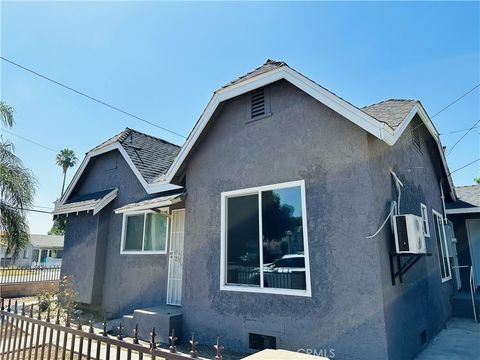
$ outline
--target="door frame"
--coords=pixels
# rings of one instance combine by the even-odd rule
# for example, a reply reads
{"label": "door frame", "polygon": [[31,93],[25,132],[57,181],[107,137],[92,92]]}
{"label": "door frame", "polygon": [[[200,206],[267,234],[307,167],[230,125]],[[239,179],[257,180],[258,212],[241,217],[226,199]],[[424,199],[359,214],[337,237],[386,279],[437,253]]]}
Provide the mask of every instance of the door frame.
{"label": "door frame", "polygon": [[[180,286],[183,287],[183,252],[185,240],[185,208],[171,210],[170,219],[170,229],[168,239],[168,262],[167,281],[166,304],[173,306],[181,306],[181,299],[182,295],[180,295],[180,299],[180,303],[176,304],[169,302],[170,283],[171,263],[172,240],[173,236],[172,235],[174,228],[174,213],[182,211],[184,212],[183,221],[183,228],[182,251],[182,265],[181,263],[182,271],[182,280]],[[182,293],[182,287],[180,290],[180,294]]]}
{"label": "door frame", "polygon": [[[480,258],[478,258],[476,263],[473,253],[472,248],[473,250],[472,243],[470,232],[469,222],[478,221],[480,224],[480,219],[466,219],[465,221],[466,223],[467,237],[469,248],[471,264],[473,271],[475,282],[476,285],[479,286],[479,282],[480,280],[478,275],[477,272],[480,273]],[[478,241],[480,247],[480,239]],[[479,236],[480,237],[480,233]]]}

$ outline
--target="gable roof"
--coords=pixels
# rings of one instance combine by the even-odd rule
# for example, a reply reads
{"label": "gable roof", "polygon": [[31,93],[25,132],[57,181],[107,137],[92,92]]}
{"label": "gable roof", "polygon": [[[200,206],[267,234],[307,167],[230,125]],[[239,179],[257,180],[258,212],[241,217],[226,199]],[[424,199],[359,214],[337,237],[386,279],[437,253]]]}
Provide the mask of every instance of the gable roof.
{"label": "gable roof", "polygon": [[91,151],[97,151],[112,144],[116,143],[120,144],[129,156],[133,163],[147,183],[152,183],[154,179],[161,175],[165,174],[180,150],[180,146],[171,143],[159,138],[128,128],[92,149]]}
{"label": "gable roof", "polygon": [[455,191],[439,136],[430,118],[419,101],[411,100],[389,100],[360,109],[291,68],[284,61],[275,61],[269,59],[265,64],[232,81],[215,91],[213,95],[187,139],[181,150],[168,171],[154,180],[158,183],[170,183],[181,169],[183,164],[199,139],[217,108],[223,102],[256,89],[280,80],[287,81],[371,134],[389,145],[394,145],[405,130],[414,116],[418,114],[437,144],[438,149],[450,189],[451,198],[455,199]]}
{"label": "gable roof", "polygon": [[420,102],[416,100],[398,99],[389,99],[376,104],[371,105],[363,107],[360,109],[379,121],[387,123],[392,129],[396,129],[410,112],[414,106],[418,106]]}
{"label": "gable roof", "polygon": [[180,151],[180,146],[171,143],[162,139],[128,128],[126,129],[87,152],[85,157],[66,190],[64,195],[60,201],[60,204],[66,204],[69,197],[79,179],[86,168],[91,158],[113,150],[118,150],[134,173],[148,194],[180,188],[178,186],[165,184],[161,185],[154,183],[154,180],[160,176],[165,174]]}
{"label": "gable roof", "polygon": [[476,212],[480,212],[480,185],[471,185],[469,186],[456,187],[457,201],[451,202],[446,204],[447,212],[449,214],[471,213]]}

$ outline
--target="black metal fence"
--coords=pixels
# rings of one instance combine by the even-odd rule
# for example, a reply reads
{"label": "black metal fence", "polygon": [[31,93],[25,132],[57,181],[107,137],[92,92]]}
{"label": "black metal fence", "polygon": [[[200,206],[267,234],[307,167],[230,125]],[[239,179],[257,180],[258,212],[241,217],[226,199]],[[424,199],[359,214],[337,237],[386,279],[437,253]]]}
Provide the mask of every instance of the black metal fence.
{"label": "black metal fence", "polygon": [[[143,342],[138,339],[138,324],[132,332],[133,338],[125,338],[124,330],[120,324],[116,336],[108,335],[107,330],[107,323],[103,322],[103,330],[95,330],[90,322],[89,326],[82,327],[79,323],[72,328],[68,314],[64,325],[60,323],[60,311],[57,311],[55,319],[50,319],[50,310],[43,317],[39,311],[35,317],[33,305],[28,307],[28,312],[23,305],[19,314],[17,310],[17,302],[11,307],[10,300],[5,308],[2,298],[0,313],[0,360],[18,360],[22,359],[37,360],[75,359],[122,360],[144,359],[149,360],[163,359],[168,360],[193,359],[206,359],[199,356],[197,350],[197,342],[193,334],[190,343],[191,349],[189,354],[177,352],[176,343],[177,339],[174,330],[169,338],[170,342],[168,349],[160,348],[156,341],[155,327],[152,329],[150,342]],[[215,347],[215,360],[223,360],[222,352],[223,348],[218,337]]]}
{"label": "black metal fence", "polygon": [[45,266],[29,267],[0,267],[0,284],[13,283],[38,282],[59,280],[60,276],[61,266],[57,265],[53,265],[49,266]]}

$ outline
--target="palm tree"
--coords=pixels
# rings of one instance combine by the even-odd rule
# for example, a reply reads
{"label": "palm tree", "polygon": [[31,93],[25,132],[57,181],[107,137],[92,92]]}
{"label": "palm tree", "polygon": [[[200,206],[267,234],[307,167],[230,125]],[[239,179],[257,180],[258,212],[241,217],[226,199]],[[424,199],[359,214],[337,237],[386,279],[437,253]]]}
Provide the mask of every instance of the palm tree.
{"label": "palm tree", "polygon": [[11,106],[6,103],[2,101],[0,101],[0,113],[1,123],[5,125],[5,126],[12,127],[14,123],[14,110]]}
{"label": "palm tree", "polygon": [[[16,258],[21,250],[25,248],[29,241],[29,230],[26,218],[26,209],[30,208],[33,204],[36,186],[36,180],[31,171],[25,168],[22,162],[13,152],[13,147],[11,143],[0,138],[0,231],[2,243],[6,246],[6,253]],[[5,126],[10,127],[14,124],[13,115],[14,111],[12,107],[1,101],[0,102],[0,123]]]}
{"label": "palm tree", "polygon": [[63,196],[64,192],[66,177],[67,172],[70,167],[74,167],[77,163],[78,159],[75,154],[73,150],[66,148],[61,150],[60,150],[56,157],[56,162],[61,168],[62,166],[63,174],[63,182],[62,186],[61,197]]}

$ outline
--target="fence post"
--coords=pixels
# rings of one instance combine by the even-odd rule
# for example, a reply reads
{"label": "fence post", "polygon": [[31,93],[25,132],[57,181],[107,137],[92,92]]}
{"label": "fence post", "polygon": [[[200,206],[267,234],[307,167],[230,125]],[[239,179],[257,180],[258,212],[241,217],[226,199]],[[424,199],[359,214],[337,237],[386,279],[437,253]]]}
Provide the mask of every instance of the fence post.
{"label": "fence post", "polygon": [[170,345],[169,349],[171,353],[176,353],[176,347],[175,343],[178,338],[175,335],[175,331],[173,328],[172,331],[170,338],[169,336],[170,344]]}
{"label": "fence post", "polygon": [[193,331],[192,335],[192,339],[188,342],[191,344],[191,348],[190,355],[192,358],[197,358],[197,354],[196,347],[198,344],[198,343],[195,339],[195,334]]}
{"label": "fence post", "polygon": [[220,343],[220,338],[218,335],[217,340],[217,342],[214,346],[215,350],[216,348],[216,353],[215,360],[223,360],[223,357],[222,352],[224,348]]}

